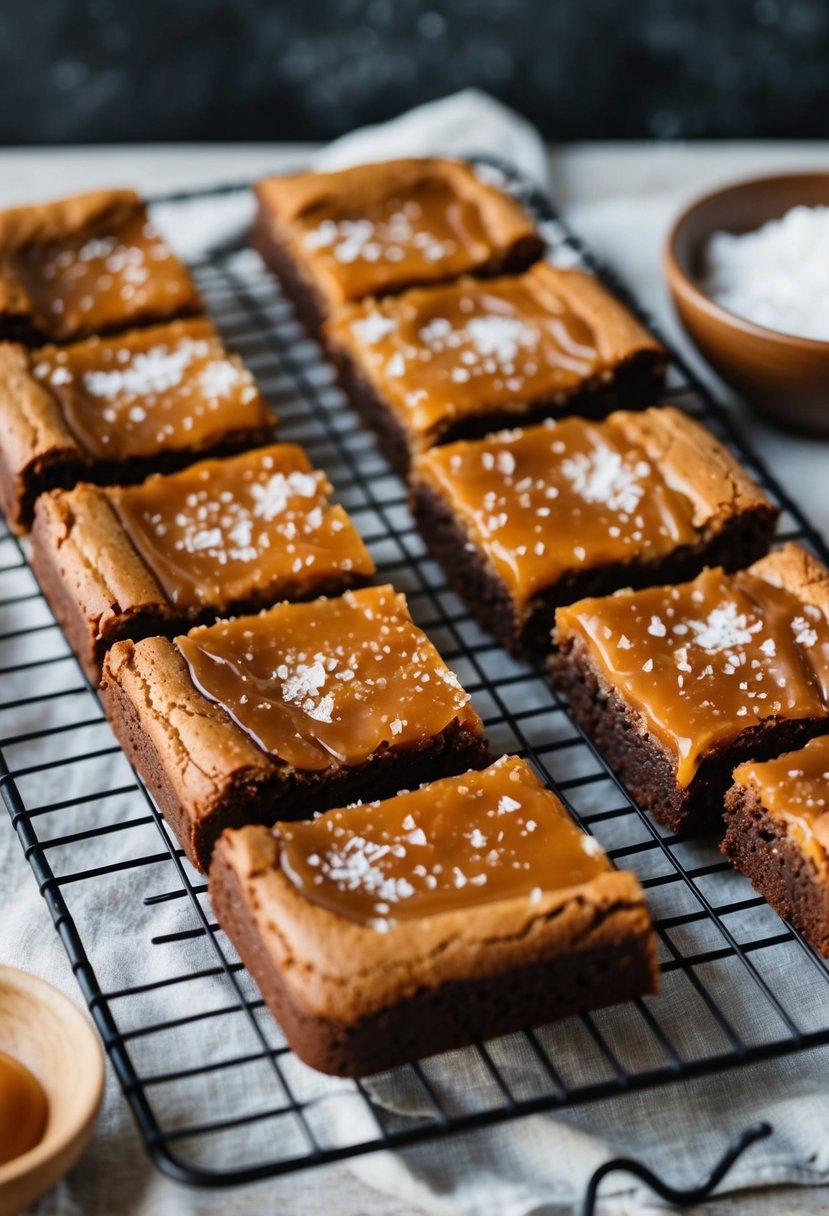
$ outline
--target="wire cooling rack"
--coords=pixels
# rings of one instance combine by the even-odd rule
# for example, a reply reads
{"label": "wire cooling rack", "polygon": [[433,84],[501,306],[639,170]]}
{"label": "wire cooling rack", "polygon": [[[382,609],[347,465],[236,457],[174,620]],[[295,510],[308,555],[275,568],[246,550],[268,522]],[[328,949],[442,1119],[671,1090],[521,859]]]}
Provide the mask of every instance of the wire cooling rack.
{"label": "wire cooling rack", "polygon": [[[171,1177],[206,1187],[235,1184],[647,1087],[652,1087],[829,1043],[826,964],[729,867],[711,841],[682,841],[658,828],[633,802],[571,720],[539,669],[510,659],[475,626],[425,550],[409,516],[403,484],[391,474],[333,381],[332,373],[253,252],[228,248],[193,267],[211,313],[281,414],[281,439],[300,442],[331,479],[376,559],[379,575],[407,593],[413,615],[457,672],[484,719],[493,750],[525,755],[618,863],[639,873],[655,914],[663,975],[660,995],[468,1049],[464,1054],[465,1092],[453,1093],[446,1056],[412,1065],[380,1083],[323,1079],[294,1058],[226,938],[213,922],[203,880],[191,869],[108,730],[96,698],[84,681],[13,536],[0,534],[0,785],[11,819],[153,1160]],[[674,353],[666,397],[700,417],[733,448],[782,507],[781,537],[800,540],[829,561],[825,542],[732,430],[726,416],[684,362]],[[643,315],[605,268],[599,267],[541,197],[509,178],[541,221],[555,263],[591,268]],[[160,199],[169,205],[244,188],[239,185]],[[105,837],[107,863],[90,865],[90,844]],[[167,1016],[165,1007],[174,995],[185,1008],[186,1016]],[[405,1111],[388,1097],[391,1089],[405,1094]]]}

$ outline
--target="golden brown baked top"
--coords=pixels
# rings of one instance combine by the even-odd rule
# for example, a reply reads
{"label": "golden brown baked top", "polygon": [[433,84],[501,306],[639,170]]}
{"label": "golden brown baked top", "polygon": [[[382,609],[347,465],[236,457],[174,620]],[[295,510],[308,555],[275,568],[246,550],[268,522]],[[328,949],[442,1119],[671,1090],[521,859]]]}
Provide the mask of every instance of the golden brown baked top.
{"label": "golden brown baked top", "polygon": [[594,384],[629,359],[642,352],[660,353],[662,348],[593,277],[576,270],[559,270],[540,262],[523,274],[484,281],[466,277],[447,285],[412,290],[396,297],[365,301],[342,309],[326,323],[326,335],[355,358],[422,448],[457,419],[520,402],[565,400],[571,394]]}
{"label": "golden brown baked top", "polygon": [[829,735],[814,738],[802,748],[766,762],[748,762],[737,767],[733,774],[735,783],[744,788],[755,791],[766,811],[784,824],[787,832],[824,872],[829,852]]}
{"label": "golden brown baked top", "polygon": [[821,718],[829,711],[829,573],[805,550],[790,544],[735,575],[711,568],[689,583],[583,600],[556,612],[557,641],[573,636],[586,648],[610,684],[633,706],[676,759],[678,783],[688,785],[706,753],[729,744],[743,731],[767,720]]}
{"label": "golden brown baked top", "polygon": [[595,839],[581,832],[557,797],[540,783],[530,767],[519,758],[505,756],[483,771],[446,778],[379,803],[360,804],[321,815],[309,823],[277,823],[282,871],[306,898],[338,915],[384,931],[392,923],[521,896],[535,903],[545,891],[579,886],[611,868]]}
{"label": "golden brown baked top", "polygon": [[332,488],[325,475],[313,467],[302,449],[296,445],[283,443],[222,460],[205,460],[175,474],[152,476],[139,486],[105,491],[128,536],[173,605],[186,608],[240,601],[270,586],[287,598],[311,595],[338,574],[373,575],[375,566],[343,507],[329,504]]}
{"label": "golden brown baked top", "polygon": [[200,301],[188,271],[170,250],[148,218],[145,205],[133,191],[107,191],[78,196],[38,206],[18,208],[0,213],[0,318],[18,318],[59,342],[199,310]]}
{"label": "golden brown baked top", "polygon": [[66,347],[46,346],[30,354],[30,372],[35,381],[55,397],[71,433],[85,453],[108,460],[150,456],[164,451],[195,447],[234,431],[273,425],[273,418],[253,379],[238,357],[229,353],[211,321],[202,317],[129,332],[115,337],[94,338]]}
{"label": "golden brown baked top", "polygon": [[297,768],[319,770],[339,764],[358,765],[382,748],[413,746],[441,733],[456,720],[479,732],[482,727],[466,693],[425,635],[412,623],[404,596],[382,585],[304,604],[281,604],[264,613],[195,629],[176,639],[197,689],[220,706],[264,751]]}
{"label": "golden brown baked top", "polygon": [[299,260],[307,266],[332,307],[369,295],[395,291],[414,283],[444,280],[503,260],[519,242],[533,240],[541,253],[542,243],[531,220],[520,205],[503,192],[483,182],[466,163],[436,159],[408,160],[365,165],[330,173],[308,173],[263,181],[256,188],[261,205],[291,244]]}
{"label": "golden brown baked top", "polygon": [[652,561],[683,545],[691,545],[740,510],[757,504],[773,507],[726,449],[703,427],[675,409],[669,407],[637,413],[617,412],[600,424],[574,418],[433,448],[416,459],[412,478],[429,486],[448,502],[475,544],[479,546],[521,607],[567,572],[640,559]]}

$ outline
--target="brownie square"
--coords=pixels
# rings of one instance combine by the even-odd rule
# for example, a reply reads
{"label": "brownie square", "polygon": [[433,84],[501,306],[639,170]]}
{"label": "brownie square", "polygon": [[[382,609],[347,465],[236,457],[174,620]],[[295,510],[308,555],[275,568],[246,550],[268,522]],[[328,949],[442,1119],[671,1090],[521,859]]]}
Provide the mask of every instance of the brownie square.
{"label": "brownie square", "polygon": [[116,190],[89,193],[39,205],[21,207],[0,212],[0,338],[33,343],[51,340],[62,342],[201,312],[201,301],[187,269],[172,253],[148,218],[145,203],[131,190]]}
{"label": "brownie square", "polygon": [[262,448],[237,456],[200,462],[178,473],[152,476],[140,486],[103,488],[85,484],[39,497],[32,534],[32,566],[57,617],[90,679],[97,684],[104,653],[117,640],[155,635],[172,636],[216,617],[254,611],[282,600],[300,601],[370,583],[376,567],[343,507],[330,504],[331,485],[297,445],[287,444]]}
{"label": "brownie square", "polygon": [[314,329],[341,304],[371,296],[395,294],[415,284],[447,281],[462,273],[490,274],[505,270],[521,270],[542,255],[544,244],[521,204],[483,179],[467,163],[437,159],[408,159],[359,166],[328,173],[309,173],[268,179],[255,185],[258,207],[253,229],[253,243],[294,302],[300,315]]}
{"label": "brownie square", "polygon": [[745,875],[776,912],[791,922],[820,953],[829,958],[829,735],[812,739],[805,747],[764,762],[746,762],[737,768],[725,801],[725,834],[721,847],[733,865]]}
{"label": "brownie square", "polygon": [[249,827],[225,833],[214,851],[208,887],[219,924],[233,941],[295,1053],[325,1074],[362,1076],[466,1044],[656,991],[658,976],[651,919],[640,884],[632,873],[615,871],[594,838],[582,834],[559,801],[519,758],[503,757],[488,769],[442,780],[380,803],[331,811],[308,824]]}
{"label": "brownie square", "polygon": [[135,482],[154,472],[181,468],[200,455],[218,455],[271,440],[276,421],[251,376],[237,356],[229,353],[212,323],[203,317],[129,332],[115,337],[90,339],[67,347],[48,346],[33,351],[16,344],[0,342],[0,504],[11,526],[20,530],[30,525],[36,496],[51,488],[68,488],[82,479],[100,484]]}
{"label": "brownie square", "polygon": [[523,424],[567,411],[600,416],[616,405],[642,406],[655,396],[663,380],[666,351],[595,278],[578,270],[559,270],[540,262],[521,275],[497,278],[485,283],[468,277],[444,286],[416,289],[394,298],[370,300],[341,309],[325,326],[325,334],[343,385],[353,403],[376,432],[378,444],[395,469],[405,475],[413,458],[436,444],[483,435],[508,425]]}
{"label": "brownie square", "polygon": [[706,565],[743,566],[767,553],[779,511],[730,454],[703,426],[670,407],[637,413],[617,412],[598,424],[577,417],[434,448],[416,459],[410,477],[411,507],[426,543],[475,617],[511,651],[549,650],[555,608],[586,596],[608,594],[624,586],[638,587],[692,578]]}
{"label": "brownie square", "polygon": [[155,797],[191,861],[205,869],[216,839],[227,826],[305,817],[352,800],[383,797],[426,780],[480,766],[489,760],[480,722],[465,691],[409,615],[405,598],[388,585],[346,592],[342,597],[299,604],[281,604],[261,614],[196,628],[172,641],[162,638],[117,642],[105,657],[100,694],[117,737]]}
{"label": "brownie square", "polygon": [[744,760],[764,760],[829,729],[829,572],[816,558],[798,545],[788,544],[747,568],[730,575],[711,568],[689,583],[583,600],[557,611],[554,640],[559,650],[549,659],[553,678],[569,697],[572,713],[637,799],[659,821],[675,831],[721,828],[724,798],[735,766]]}

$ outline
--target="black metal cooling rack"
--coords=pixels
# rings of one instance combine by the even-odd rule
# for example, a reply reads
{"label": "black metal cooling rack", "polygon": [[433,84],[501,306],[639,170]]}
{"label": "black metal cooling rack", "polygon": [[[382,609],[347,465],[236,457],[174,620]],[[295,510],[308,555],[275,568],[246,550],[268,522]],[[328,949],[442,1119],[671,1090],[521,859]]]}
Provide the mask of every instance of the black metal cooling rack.
{"label": "black metal cooling rack", "polygon": [[[492,748],[526,756],[616,861],[639,872],[652,904],[660,944],[663,994],[466,1050],[464,1092],[453,1092],[451,1060],[441,1056],[401,1069],[394,1081],[405,1093],[405,1110],[388,1099],[388,1083],[324,1080],[295,1059],[212,916],[202,879],[190,867],[115,742],[28,568],[22,546],[9,534],[0,534],[0,783],[5,804],[154,1163],[180,1181],[206,1186],[238,1184],[381,1149],[390,1149],[539,1112],[687,1079],[829,1043],[826,964],[732,872],[711,841],[682,841],[658,828],[633,802],[574,724],[539,669],[511,660],[472,623],[425,550],[408,513],[403,485],[391,474],[335,386],[331,372],[252,251],[227,248],[193,267],[211,312],[280,412],[282,439],[300,442],[330,477],[374,554],[380,577],[407,592],[413,614],[457,672],[485,721]],[[666,397],[698,415],[734,449],[783,509],[782,536],[799,539],[829,561],[827,545],[735,432],[727,417],[684,361],[674,353]],[[594,261],[541,196],[510,177],[510,185],[539,216],[556,263],[586,265],[643,315],[611,273]],[[155,200],[168,205],[246,188],[240,184]],[[164,1007],[172,993],[183,998],[188,1014],[170,1016]]]}

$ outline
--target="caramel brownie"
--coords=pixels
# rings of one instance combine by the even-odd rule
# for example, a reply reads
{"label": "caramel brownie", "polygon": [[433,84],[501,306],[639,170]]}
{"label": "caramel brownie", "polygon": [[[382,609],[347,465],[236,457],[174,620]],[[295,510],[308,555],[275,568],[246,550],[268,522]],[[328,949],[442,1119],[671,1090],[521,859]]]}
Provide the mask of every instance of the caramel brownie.
{"label": "caramel brownie", "polygon": [[549,649],[554,608],[589,595],[605,595],[623,586],[642,586],[691,578],[707,564],[721,564],[732,570],[767,553],[779,512],[731,455],[704,427],[672,407],[636,413],[617,412],[599,424],[576,418],[433,448],[414,462],[410,483],[412,508],[425,541],[472,612],[510,650]]}
{"label": "caramel brownie", "polygon": [[302,317],[314,328],[337,307],[351,301],[398,292],[416,284],[451,280],[460,274],[521,270],[542,255],[544,244],[523,207],[506,194],[481,180],[467,163],[435,159],[408,159],[360,166],[332,173],[308,173],[265,180],[255,186],[258,205],[252,242],[281,281]]}
{"label": "caramel brownie", "polygon": [[131,483],[153,472],[182,467],[201,454],[219,454],[269,441],[276,422],[251,376],[238,357],[229,353],[211,322],[200,317],[63,347],[50,346],[31,351],[17,344],[0,343],[0,503],[11,525],[17,529],[30,525],[36,496],[51,488],[72,486],[83,479],[97,483]]}
{"label": "caramel brownie", "polygon": [[219,923],[236,946],[295,1053],[325,1073],[359,1077],[472,1042],[654,992],[658,979],[651,920],[640,884],[632,873],[614,871],[595,840],[580,831],[558,799],[541,785],[526,762],[505,756],[485,770],[448,778],[383,802],[331,811],[310,823],[226,831],[215,849],[208,887]]}
{"label": "caramel brownie", "polygon": [[278,444],[221,460],[207,460],[175,474],[152,476],[140,486],[104,488],[82,484],[69,491],[54,491],[38,498],[32,535],[32,565],[57,617],[90,679],[97,683],[105,650],[118,639],[179,634],[194,624],[271,605],[280,600],[304,600],[368,583],[375,572],[374,564],[344,508],[329,503],[332,488],[323,473],[313,468],[301,447]]}
{"label": "caramel brownie", "polygon": [[666,357],[664,349],[591,275],[539,263],[523,274],[484,282],[467,277],[448,285],[413,290],[395,298],[370,300],[341,309],[324,328],[342,383],[352,401],[376,432],[379,445],[395,469],[405,474],[412,458],[436,444],[481,435],[511,424],[531,422],[563,411],[602,414],[615,405],[642,406],[660,388]]}
{"label": "caramel brownie", "polygon": [[278,606],[261,614],[196,628],[172,641],[162,638],[118,642],[107,652],[100,693],[117,737],[156,798],[190,859],[204,869],[215,841],[225,827],[310,816],[353,799],[384,797],[423,781],[481,766],[488,758],[481,722],[456,678],[408,614],[405,598],[388,585],[346,592],[341,598]]}
{"label": "caramel brownie", "polygon": [[568,695],[574,716],[625,781],[633,796],[671,830],[721,826],[724,797],[735,765],[747,759],[764,760],[829,729],[829,572],[808,551],[789,543],[745,570],[730,575],[711,568],[689,583],[584,600],[557,610],[554,640],[559,648],[550,659],[553,677]]}
{"label": "caramel brownie", "polygon": [[824,955],[829,957],[829,735],[812,739],[805,747],[769,761],[744,763],[734,771],[734,784],[726,795],[725,808],[726,833],[721,847],[724,853],[781,916],[785,917]]}
{"label": "caramel brownie", "polygon": [[49,203],[0,211],[0,338],[31,342],[47,340],[62,342],[200,312],[201,302],[187,269],[172,253],[148,218],[144,202],[131,190],[94,192]]}

